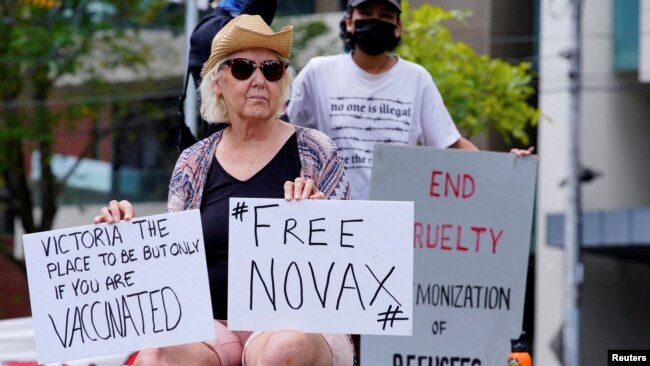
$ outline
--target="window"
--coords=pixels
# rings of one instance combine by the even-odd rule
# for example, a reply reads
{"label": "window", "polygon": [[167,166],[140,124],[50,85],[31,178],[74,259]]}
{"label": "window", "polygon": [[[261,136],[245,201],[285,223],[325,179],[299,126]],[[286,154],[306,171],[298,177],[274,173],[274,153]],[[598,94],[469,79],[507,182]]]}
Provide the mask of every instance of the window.
{"label": "window", "polygon": [[639,17],[640,7],[639,0],[614,0],[614,12],[613,33],[614,71],[634,71],[638,70],[639,49]]}

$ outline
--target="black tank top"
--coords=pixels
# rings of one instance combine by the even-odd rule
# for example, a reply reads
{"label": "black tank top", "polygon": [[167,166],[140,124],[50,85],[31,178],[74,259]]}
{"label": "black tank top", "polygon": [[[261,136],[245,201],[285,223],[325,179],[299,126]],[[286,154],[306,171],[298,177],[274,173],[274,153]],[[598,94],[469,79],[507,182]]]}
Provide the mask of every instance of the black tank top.
{"label": "black tank top", "polygon": [[229,197],[274,198],[284,198],[283,184],[288,180],[293,180],[300,176],[301,165],[298,150],[296,133],[294,133],[270,162],[254,175],[246,181],[240,181],[226,172],[215,157],[213,158],[203,192],[200,208],[205,247],[207,259],[213,313],[214,319],[227,320],[228,245]]}

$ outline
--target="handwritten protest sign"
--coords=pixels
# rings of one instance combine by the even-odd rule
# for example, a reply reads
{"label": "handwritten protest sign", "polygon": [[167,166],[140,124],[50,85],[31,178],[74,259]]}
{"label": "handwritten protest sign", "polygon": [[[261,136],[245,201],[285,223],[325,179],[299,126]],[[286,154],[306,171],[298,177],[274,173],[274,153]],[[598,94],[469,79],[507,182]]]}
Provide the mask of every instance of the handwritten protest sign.
{"label": "handwritten protest sign", "polygon": [[383,200],[411,200],[415,202],[414,248],[415,252],[414,275],[414,328],[412,337],[385,337],[363,336],[361,342],[361,364],[366,365],[453,365],[488,366],[505,364],[510,348],[510,340],[518,337],[522,330],[525,287],[530,244],[537,161],[536,157],[517,157],[512,154],[447,150],[419,147],[403,147],[391,145],[377,145],[375,150],[371,191],[371,198]]}
{"label": "handwritten protest sign", "polygon": [[214,334],[202,230],[198,210],[144,217],[111,225],[105,224],[84,226],[31,234],[23,235],[38,359],[41,364],[132,351],[146,347],[165,346],[214,339]]}
{"label": "handwritten protest sign", "polygon": [[413,250],[412,246],[413,202],[327,201],[290,201],[266,199],[230,198],[231,217],[230,223],[228,319],[230,330],[263,330],[296,329],[308,332],[349,333],[405,335],[412,334],[412,302]]}

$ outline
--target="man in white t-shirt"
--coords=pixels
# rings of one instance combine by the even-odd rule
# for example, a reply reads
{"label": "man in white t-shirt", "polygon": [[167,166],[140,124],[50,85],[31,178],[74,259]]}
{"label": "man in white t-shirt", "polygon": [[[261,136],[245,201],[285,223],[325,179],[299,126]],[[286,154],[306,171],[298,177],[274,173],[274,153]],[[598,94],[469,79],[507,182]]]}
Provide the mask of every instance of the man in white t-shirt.
{"label": "man in white t-shirt", "polygon": [[429,73],[421,66],[388,53],[398,46],[401,29],[399,17],[401,10],[399,0],[349,0],[345,24],[353,53],[313,58],[296,77],[287,112],[291,123],[319,129],[331,137],[338,144],[340,156],[346,166],[346,173],[351,184],[354,199],[368,199],[374,143],[384,143],[478,150],[475,145],[461,136],[444,105],[442,98]]}

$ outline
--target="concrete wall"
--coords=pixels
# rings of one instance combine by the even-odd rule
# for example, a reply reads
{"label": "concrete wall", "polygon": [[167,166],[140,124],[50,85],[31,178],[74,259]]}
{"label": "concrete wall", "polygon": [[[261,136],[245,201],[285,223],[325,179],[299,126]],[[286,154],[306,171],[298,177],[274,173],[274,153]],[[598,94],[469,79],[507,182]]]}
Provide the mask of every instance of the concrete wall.
{"label": "concrete wall", "polygon": [[536,40],[533,36],[533,23],[535,15],[535,11],[532,0],[521,1],[503,0],[492,0],[492,5],[490,13],[491,19],[489,51],[492,57],[500,57],[507,60],[518,61],[530,61],[533,54],[533,44]]}
{"label": "concrete wall", "polygon": [[[583,3],[583,84],[580,152],[583,164],[603,173],[602,178],[583,186],[583,209],[588,210],[601,210],[636,207],[650,204],[650,165],[647,160],[650,150],[646,140],[650,134],[650,124],[646,118],[650,113],[648,86],[636,82],[636,75],[620,75],[612,73],[612,0],[596,0]],[[538,144],[540,155],[537,216],[536,311],[535,354],[534,364],[548,366],[560,365],[550,346],[563,321],[563,279],[564,257],[561,249],[551,248],[546,243],[546,214],[562,212],[565,206],[565,191],[558,185],[566,175],[568,108],[568,61],[559,54],[570,47],[570,4],[566,1],[542,0],[541,5],[540,85],[539,105],[545,117],[539,124]],[[649,321],[650,296],[647,289],[650,265],[624,261],[612,257],[587,254],[584,258],[584,279],[581,328],[581,352],[583,365],[605,366],[607,349],[645,347],[650,344]]]}
{"label": "concrete wall", "polygon": [[641,1],[640,20],[640,43],[639,52],[640,56],[639,65],[639,80],[645,82],[650,82],[650,2],[646,1]]}
{"label": "concrete wall", "polygon": [[338,0],[316,0],[315,3],[315,12],[317,13],[330,12],[336,12],[341,10],[340,7],[340,1]]}
{"label": "concrete wall", "polygon": [[409,2],[412,8],[416,8],[425,3],[436,5],[448,10],[461,10],[471,12],[471,16],[466,22],[452,22],[448,25],[452,31],[455,40],[463,41],[468,44],[479,53],[484,54],[489,54],[490,50],[491,9],[492,0],[413,0]]}
{"label": "concrete wall", "polygon": [[585,272],[585,280],[583,290],[582,322],[581,326],[582,344],[582,365],[607,366],[606,355],[608,349],[647,349],[650,342],[650,317],[648,310],[650,303],[650,266],[646,263],[636,263],[632,261],[626,261],[600,255],[589,254],[584,256]]}

